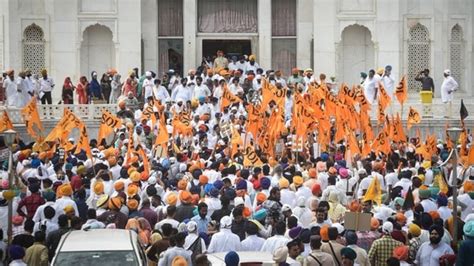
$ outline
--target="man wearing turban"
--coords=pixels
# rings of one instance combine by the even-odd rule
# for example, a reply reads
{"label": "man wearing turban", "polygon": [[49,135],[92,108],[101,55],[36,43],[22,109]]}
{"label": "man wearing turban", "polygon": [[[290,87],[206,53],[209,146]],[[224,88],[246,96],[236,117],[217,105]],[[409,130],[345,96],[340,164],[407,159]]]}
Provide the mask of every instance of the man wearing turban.
{"label": "man wearing turban", "polygon": [[444,234],[444,228],[438,225],[434,225],[429,228],[430,237],[430,241],[423,243],[417,253],[415,264],[420,266],[439,265],[439,258],[446,254],[454,254],[454,252],[450,246],[444,242],[441,242],[442,238]]}

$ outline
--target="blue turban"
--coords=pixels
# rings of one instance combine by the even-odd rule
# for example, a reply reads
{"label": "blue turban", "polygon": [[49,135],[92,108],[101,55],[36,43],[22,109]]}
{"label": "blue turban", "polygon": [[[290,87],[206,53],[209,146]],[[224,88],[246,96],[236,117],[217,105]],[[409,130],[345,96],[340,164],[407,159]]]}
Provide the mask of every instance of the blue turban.
{"label": "blue turban", "polygon": [[33,159],[31,163],[31,167],[34,169],[38,168],[40,166],[41,162],[39,159]]}
{"label": "blue turban", "polygon": [[209,193],[211,197],[217,198],[219,195],[219,190],[217,188],[213,187],[212,188]]}
{"label": "blue turban", "polygon": [[262,177],[260,181],[260,184],[263,189],[267,189],[269,188],[271,184],[271,180],[270,179],[266,177]]}
{"label": "blue turban", "polygon": [[243,180],[241,180],[237,183],[236,188],[238,190],[242,190],[247,189],[247,181]]}
{"label": "blue turban", "polygon": [[473,238],[474,236],[474,220],[472,220],[468,222],[463,226],[463,231],[466,236]]}
{"label": "blue turban", "polygon": [[223,187],[224,184],[222,180],[216,180],[213,184],[214,187],[219,190]]}
{"label": "blue turban", "polygon": [[442,195],[438,196],[437,200],[437,204],[440,206],[447,206],[448,204],[448,200],[446,196]]}
{"label": "blue turban", "polygon": [[211,184],[207,184],[204,186],[204,190],[205,194],[210,194],[211,189],[212,191],[213,185]]}
{"label": "blue turban", "polygon": [[262,221],[266,218],[267,214],[267,213],[266,209],[263,209],[263,208],[253,213],[253,217],[255,220]]}
{"label": "blue turban", "polygon": [[9,251],[10,257],[12,260],[16,260],[21,259],[25,256],[25,251],[22,246],[16,245],[12,245],[11,247],[10,245]]}
{"label": "blue turban", "polygon": [[329,158],[329,154],[325,152],[321,154],[321,157],[322,161],[326,162]]}
{"label": "blue turban", "polygon": [[235,251],[231,251],[227,253],[225,257],[225,262],[226,266],[238,266],[240,260],[238,255]]}

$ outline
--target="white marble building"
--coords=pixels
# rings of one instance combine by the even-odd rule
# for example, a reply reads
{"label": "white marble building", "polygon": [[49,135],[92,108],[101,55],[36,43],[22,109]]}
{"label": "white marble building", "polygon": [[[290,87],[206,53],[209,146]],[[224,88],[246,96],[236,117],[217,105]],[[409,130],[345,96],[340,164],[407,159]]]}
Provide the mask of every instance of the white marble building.
{"label": "white marble building", "polygon": [[[294,64],[301,68],[312,67],[316,73],[323,72],[340,80],[358,82],[360,72],[390,64],[397,79],[403,74],[408,74],[411,81],[415,73],[429,67],[434,77],[438,95],[444,69],[449,68],[461,86],[461,96],[474,97],[474,64],[473,55],[474,1],[469,0],[121,0],[0,0],[0,69],[12,68],[17,70],[28,68],[37,71],[45,66],[60,85],[63,78],[69,76],[76,82],[81,75],[89,76],[92,69],[102,73],[113,66],[123,73],[127,73],[132,67],[162,71],[171,67],[186,71],[199,65],[203,56],[213,54],[217,48],[223,48],[226,53],[238,55],[252,53],[257,56],[257,62],[264,68],[282,69],[286,75]],[[410,81],[411,91],[421,86]],[[59,98],[60,90],[56,89],[55,97]]]}

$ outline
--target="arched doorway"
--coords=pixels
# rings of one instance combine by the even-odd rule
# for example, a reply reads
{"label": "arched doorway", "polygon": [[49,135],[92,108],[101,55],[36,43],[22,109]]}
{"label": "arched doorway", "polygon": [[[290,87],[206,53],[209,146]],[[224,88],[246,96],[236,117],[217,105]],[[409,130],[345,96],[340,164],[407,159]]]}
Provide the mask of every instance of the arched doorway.
{"label": "arched doorway", "polygon": [[368,69],[375,68],[374,61],[374,46],[372,39],[371,32],[366,27],[359,25],[350,25],[343,30],[341,43],[339,48],[341,56],[338,61],[338,71],[342,77],[336,77],[339,81],[348,83],[350,85],[360,83],[360,72],[368,72]]}
{"label": "arched doorway", "polygon": [[104,73],[110,68],[115,66],[115,50],[113,42],[113,36],[111,31],[108,27],[97,24],[92,26],[87,27],[83,34],[83,40],[81,44],[80,63],[81,76],[83,75],[90,79],[90,75],[92,71],[97,71],[99,79],[103,73]]}

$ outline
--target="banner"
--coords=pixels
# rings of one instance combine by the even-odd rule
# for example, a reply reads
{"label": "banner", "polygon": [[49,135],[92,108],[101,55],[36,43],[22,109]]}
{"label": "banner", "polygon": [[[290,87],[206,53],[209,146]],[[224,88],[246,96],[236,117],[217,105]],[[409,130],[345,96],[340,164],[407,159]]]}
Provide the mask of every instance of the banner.
{"label": "banner", "polygon": [[5,130],[13,129],[13,125],[9,117],[7,112],[5,111],[4,110],[3,114],[0,119],[0,132],[7,131]]}
{"label": "banner", "polygon": [[223,88],[223,92],[221,106],[221,111],[222,111],[227,107],[232,104],[237,103],[242,101],[241,99],[233,94],[232,93],[228,88],[227,85],[224,85]]}
{"label": "banner", "polygon": [[395,94],[397,99],[402,106],[407,99],[407,83],[406,76],[403,76],[396,88]]}
{"label": "banner", "polygon": [[244,159],[243,163],[244,167],[260,167],[264,165],[256,153],[252,145],[247,145],[247,147],[245,147],[243,154],[244,155]]}
{"label": "banner", "polygon": [[407,124],[407,128],[409,129],[411,128],[413,124],[419,124],[421,120],[420,116],[417,110],[410,106],[409,112],[408,115]]}
{"label": "banner", "polygon": [[102,141],[102,140],[109,136],[112,132],[113,133],[114,129],[119,128],[122,126],[122,121],[116,116],[112,114],[107,110],[103,109],[102,112],[101,121],[98,133],[98,141],[99,145]]}
{"label": "banner", "polygon": [[21,114],[25,123],[27,131],[33,138],[37,139],[39,136],[34,128],[35,124],[37,128],[40,132],[43,131],[43,128],[37,108],[36,102],[36,98],[32,98],[30,102],[21,110]]}

